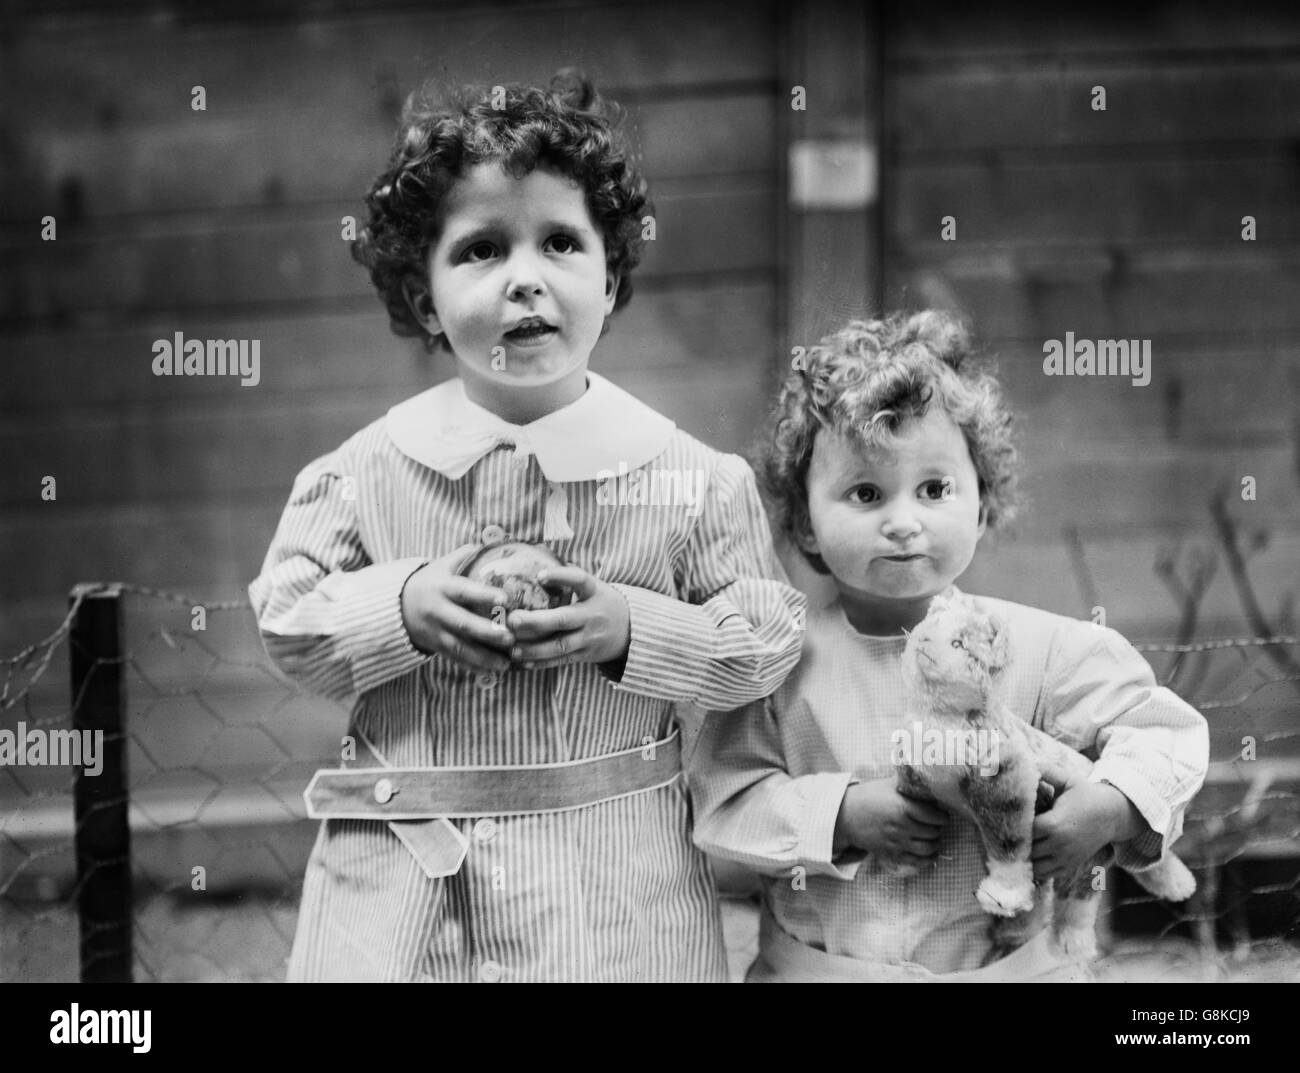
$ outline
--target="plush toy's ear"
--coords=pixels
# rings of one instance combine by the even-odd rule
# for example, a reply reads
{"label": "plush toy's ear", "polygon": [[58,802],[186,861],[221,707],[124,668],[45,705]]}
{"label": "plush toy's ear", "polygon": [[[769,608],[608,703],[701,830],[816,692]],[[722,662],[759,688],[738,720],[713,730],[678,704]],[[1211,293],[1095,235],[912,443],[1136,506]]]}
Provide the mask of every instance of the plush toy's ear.
{"label": "plush toy's ear", "polygon": [[1005,667],[1009,659],[1009,643],[1008,632],[1001,620],[993,616],[987,616],[985,623],[987,642],[987,662],[991,672],[997,672]]}

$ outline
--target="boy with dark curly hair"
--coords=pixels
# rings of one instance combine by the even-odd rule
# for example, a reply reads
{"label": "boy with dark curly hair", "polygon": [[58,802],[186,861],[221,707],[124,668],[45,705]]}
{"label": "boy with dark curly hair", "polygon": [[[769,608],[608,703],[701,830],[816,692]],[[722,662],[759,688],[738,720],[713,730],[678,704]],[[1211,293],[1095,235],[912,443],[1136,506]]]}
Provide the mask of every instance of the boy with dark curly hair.
{"label": "boy with dark curly hair", "polygon": [[[318,772],[307,792],[310,814],[325,819],[309,862],[289,977],[296,980],[722,980],[727,971],[708,863],[691,843],[674,712],[678,701],[731,710],[774,690],[798,660],[804,599],[783,581],[751,470],[740,458],[713,451],[587,368],[608,316],[627,301],[640,252],[646,189],[589,83],[563,72],[548,90],[511,86],[458,94],[449,104],[408,104],[392,161],[368,196],[369,222],[353,248],[386,303],[394,330],[446,348],[458,375],[400,405],[301,472],[251,595],[267,650],[280,667],[324,695],[354,702],[341,768]],[[502,589],[460,574],[480,550],[505,544],[544,546],[536,582],[571,596],[556,608],[509,610]],[[639,496],[628,485],[683,489],[700,496]]]}
{"label": "boy with dark curly hair", "polygon": [[[835,587],[835,600],[809,614],[803,661],[774,695],[726,718],[706,719],[690,767],[698,846],[763,873],[764,910],[752,980],[1084,980],[1088,971],[1068,952],[1053,947],[1037,913],[1024,921],[1021,946],[1007,953],[974,893],[985,877],[984,849],[975,823],[897,790],[895,733],[908,717],[901,660],[909,632],[967,568],[986,529],[1007,522],[1014,509],[1017,459],[997,380],[976,368],[963,327],[945,314],[930,312],[851,324],[823,340],[787,378],[763,444],[760,473],[778,528]],[[1148,663],[1116,631],[1002,600],[979,596],[974,602],[1006,622],[1011,659],[999,682],[1008,708],[1048,734],[1099,757],[1086,781],[1065,779],[1053,807],[1033,821],[1032,875],[1016,875],[1019,884],[1073,874],[1097,851],[1113,843],[1119,864],[1135,872],[1154,865],[1181,831],[1184,810],[1203,780],[1208,761],[1208,729],[1200,714],[1156,682]]]}

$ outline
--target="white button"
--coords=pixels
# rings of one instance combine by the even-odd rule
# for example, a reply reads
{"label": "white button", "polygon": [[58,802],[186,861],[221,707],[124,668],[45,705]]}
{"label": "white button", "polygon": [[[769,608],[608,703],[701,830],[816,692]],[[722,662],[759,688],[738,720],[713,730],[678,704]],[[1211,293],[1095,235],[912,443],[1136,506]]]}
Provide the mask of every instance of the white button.
{"label": "white button", "polygon": [[506,539],[506,531],[500,526],[495,524],[491,524],[484,527],[481,533],[481,542],[485,545],[489,546],[501,543]]}
{"label": "white button", "polygon": [[479,969],[478,974],[480,981],[487,983],[494,983],[500,981],[502,974],[502,970],[500,964],[490,960],[482,963]]}
{"label": "white button", "polygon": [[476,687],[482,690],[489,690],[494,688],[499,684],[500,676],[494,672],[485,672],[476,675],[475,682]]}
{"label": "white button", "polygon": [[381,804],[385,804],[394,796],[395,790],[391,781],[386,778],[381,778],[374,786],[373,794],[376,801]]}
{"label": "white button", "polygon": [[474,824],[473,831],[473,835],[476,840],[481,843],[486,843],[491,841],[497,834],[497,824],[495,820],[491,818],[481,818]]}

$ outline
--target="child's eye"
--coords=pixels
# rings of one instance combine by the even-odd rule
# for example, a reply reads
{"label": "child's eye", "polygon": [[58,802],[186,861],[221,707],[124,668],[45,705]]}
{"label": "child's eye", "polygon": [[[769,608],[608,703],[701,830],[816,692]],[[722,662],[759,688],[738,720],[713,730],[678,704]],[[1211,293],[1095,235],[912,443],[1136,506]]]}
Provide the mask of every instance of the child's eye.
{"label": "child's eye", "polygon": [[941,480],[932,480],[925,482],[922,486],[922,490],[925,497],[933,501],[939,501],[951,498],[954,488],[951,478],[945,478]]}
{"label": "child's eye", "polygon": [[481,262],[492,258],[496,253],[495,247],[491,243],[485,242],[477,242],[465,249],[462,254],[462,260],[469,262]]}
{"label": "child's eye", "polygon": [[871,503],[879,500],[879,493],[875,488],[869,485],[859,485],[849,490],[848,497],[851,499],[861,503]]}
{"label": "child's eye", "polygon": [[553,236],[549,241],[549,245],[556,252],[562,254],[578,252],[580,248],[575,240],[570,236],[561,234]]}

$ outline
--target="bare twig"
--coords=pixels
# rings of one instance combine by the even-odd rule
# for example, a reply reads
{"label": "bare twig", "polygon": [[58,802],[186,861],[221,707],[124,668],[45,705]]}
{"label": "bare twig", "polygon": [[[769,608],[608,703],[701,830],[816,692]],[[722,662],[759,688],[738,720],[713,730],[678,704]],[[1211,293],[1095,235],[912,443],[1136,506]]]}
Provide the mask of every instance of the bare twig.
{"label": "bare twig", "polygon": [[[1238,542],[1237,528],[1227,511],[1227,487],[1221,487],[1210,500],[1210,511],[1220,538],[1231,575],[1248,622],[1259,636],[1267,637],[1276,632],[1267,619],[1257,600],[1246,569],[1246,561]],[[1287,675],[1300,674],[1300,663],[1282,646],[1264,645],[1264,653]]]}
{"label": "bare twig", "polygon": [[[1176,543],[1172,548],[1167,545],[1159,551],[1153,570],[1165,584],[1180,607],[1180,621],[1177,635],[1179,648],[1166,673],[1163,684],[1172,689],[1184,664],[1186,649],[1195,634],[1200,604],[1217,570],[1217,557],[1211,552],[1196,557],[1192,566],[1189,583],[1185,586],[1176,569],[1180,548]],[[1186,694],[1194,693],[1204,675],[1205,661],[1201,661],[1202,672],[1193,683],[1187,685]]]}

